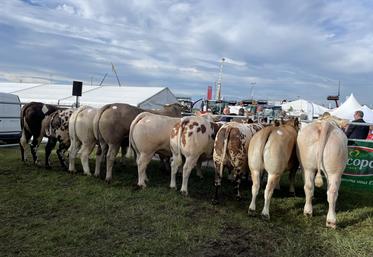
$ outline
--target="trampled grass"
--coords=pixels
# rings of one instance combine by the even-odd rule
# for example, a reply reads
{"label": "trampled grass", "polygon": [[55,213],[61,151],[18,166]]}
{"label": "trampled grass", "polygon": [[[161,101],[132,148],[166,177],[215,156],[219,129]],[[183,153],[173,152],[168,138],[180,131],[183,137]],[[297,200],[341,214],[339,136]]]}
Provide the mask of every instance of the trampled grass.
{"label": "trampled grass", "polygon": [[[263,221],[259,216],[263,203],[263,191],[258,195],[258,217],[249,217],[247,213],[250,197],[249,184],[243,185],[244,199],[240,201],[235,201],[233,185],[226,179],[223,180],[221,203],[216,206],[211,204],[214,177],[212,169],[206,169],[205,178],[201,180],[193,172],[189,184],[190,197],[184,197],[178,192],[169,189],[169,174],[161,170],[157,162],[152,162],[147,171],[149,178],[148,187],[143,190],[135,190],[137,176],[136,165],[132,162],[123,165],[117,161],[113,173],[113,182],[109,186],[101,179],[83,176],[81,172],[73,176],[60,169],[56,156],[52,156],[53,170],[47,170],[21,162],[17,148],[0,149],[0,256],[7,256],[373,256],[373,193],[341,187],[337,207],[338,228],[334,230],[325,228],[327,206],[325,189],[316,189],[314,203],[314,217],[310,218],[303,216],[304,195],[301,175],[297,177],[296,197],[287,196],[287,179],[282,180],[282,190],[275,192],[270,209],[271,221]],[[181,177],[177,179],[180,188]]]}

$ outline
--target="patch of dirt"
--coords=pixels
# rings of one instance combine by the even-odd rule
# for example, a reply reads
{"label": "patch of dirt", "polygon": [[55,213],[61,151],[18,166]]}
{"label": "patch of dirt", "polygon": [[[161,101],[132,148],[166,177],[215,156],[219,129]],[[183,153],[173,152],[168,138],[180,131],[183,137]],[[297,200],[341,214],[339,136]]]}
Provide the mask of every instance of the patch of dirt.
{"label": "patch of dirt", "polygon": [[212,239],[207,242],[197,253],[193,253],[192,256],[217,257],[234,257],[267,256],[273,256],[277,243],[278,242],[273,242],[273,237],[270,233],[262,232],[259,235],[257,232],[249,231],[245,229],[234,224],[227,223],[223,225],[223,228],[220,234],[220,239]]}

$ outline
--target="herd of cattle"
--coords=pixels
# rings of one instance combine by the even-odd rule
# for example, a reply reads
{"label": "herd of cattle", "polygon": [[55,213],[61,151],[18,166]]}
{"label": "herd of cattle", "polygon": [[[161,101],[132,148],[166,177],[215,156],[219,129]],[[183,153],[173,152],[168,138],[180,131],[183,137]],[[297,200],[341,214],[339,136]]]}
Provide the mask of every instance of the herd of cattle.
{"label": "herd of cattle", "polygon": [[[23,106],[21,113],[22,136],[20,142],[22,160],[25,161],[25,149],[29,144],[34,164],[38,163],[37,150],[43,138],[47,136],[45,167],[50,168],[49,158],[52,150],[58,141],[57,155],[63,168],[75,173],[75,158],[80,156],[84,174],[91,175],[88,158],[97,145],[94,176],[100,176],[101,162],[106,159],[106,181],[111,182],[114,161],[121,148],[123,156],[128,147],[127,155],[135,154],[138,171],[138,187],[145,187],[148,179],[146,173],[147,166],[154,156],[158,153],[163,165],[171,171],[170,187],[176,189],[176,174],[182,165],[182,182],[181,191],[184,195],[188,195],[188,179],[193,168],[197,168],[197,174],[201,177],[201,161],[213,159],[215,168],[215,193],[213,202],[217,204],[224,169],[229,170],[230,178],[236,182],[237,198],[241,198],[240,185],[242,177],[251,173],[252,185],[252,198],[249,208],[249,214],[256,214],[256,199],[260,186],[261,177],[265,170],[268,174],[267,182],[264,194],[265,199],[262,217],[269,220],[269,207],[274,188],[278,185],[281,175],[289,170],[290,192],[294,192],[294,177],[300,164],[304,174],[304,188],[306,199],[304,214],[312,216],[312,199],[315,185],[322,186],[323,180],[321,173],[327,178],[327,198],[329,206],[326,222],[327,227],[336,228],[336,218],[335,207],[342,174],[347,161],[347,139],[341,128],[345,121],[327,114],[300,129],[297,118],[289,118],[273,124],[231,122],[225,123],[216,122],[216,117],[208,113],[204,114],[198,113],[194,116],[181,117],[181,106],[177,104],[164,106],[162,110],[151,111],[120,103],[109,104],[99,109],[87,106],[83,106],[77,109],[64,109],[51,105],[36,102],[32,102]],[[64,157],[67,150],[69,154],[69,166],[66,165]]]}

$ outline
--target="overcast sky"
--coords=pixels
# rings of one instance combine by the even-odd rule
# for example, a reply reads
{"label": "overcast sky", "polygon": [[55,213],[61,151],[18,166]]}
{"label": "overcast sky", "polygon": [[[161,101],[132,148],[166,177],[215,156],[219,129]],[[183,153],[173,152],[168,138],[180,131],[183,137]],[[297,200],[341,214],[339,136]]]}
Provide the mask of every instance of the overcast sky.
{"label": "overcast sky", "polygon": [[69,83],[73,80],[83,80],[85,84],[98,84],[107,71],[108,75],[105,84],[118,84],[111,68],[111,62],[115,65],[122,85],[167,86],[177,95],[187,95],[197,98],[206,96],[207,86],[213,86],[218,77],[220,59],[225,58],[222,80],[222,97],[241,99],[251,97],[265,99],[295,99],[299,97],[321,103],[326,103],[326,97],[337,93],[338,81],[341,80],[341,99],[353,92],[359,102],[371,105],[373,100],[373,0],[359,0],[330,1],[326,0],[280,0],[220,1],[132,0],[118,1],[102,0],[2,0],[0,11],[0,80],[15,81],[49,81]]}

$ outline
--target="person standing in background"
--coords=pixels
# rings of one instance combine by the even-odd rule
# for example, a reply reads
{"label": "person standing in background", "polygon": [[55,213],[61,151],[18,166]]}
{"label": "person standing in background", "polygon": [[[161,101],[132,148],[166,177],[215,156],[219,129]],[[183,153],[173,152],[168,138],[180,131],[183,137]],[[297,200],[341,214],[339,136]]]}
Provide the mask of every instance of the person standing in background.
{"label": "person standing in background", "polygon": [[[368,135],[369,131],[369,126],[359,125],[350,124],[345,132],[347,137],[351,139],[366,139]],[[351,122],[355,122],[364,123],[366,122],[363,120],[364,113],[362,111],[358,110],[359,111],[356,111],[354,115],[354,120]]]}

